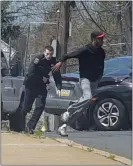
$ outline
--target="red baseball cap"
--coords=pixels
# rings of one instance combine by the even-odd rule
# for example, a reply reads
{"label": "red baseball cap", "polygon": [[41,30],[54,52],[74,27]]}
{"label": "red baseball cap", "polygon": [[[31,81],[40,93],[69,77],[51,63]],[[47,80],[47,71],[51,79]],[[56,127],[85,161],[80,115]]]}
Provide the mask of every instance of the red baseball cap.
{"label": "red baseball cap", "polygon": [[102,38],[106,35],[104,33],[96,31],[93,31],[91,34],[91,39],[98,38]]}

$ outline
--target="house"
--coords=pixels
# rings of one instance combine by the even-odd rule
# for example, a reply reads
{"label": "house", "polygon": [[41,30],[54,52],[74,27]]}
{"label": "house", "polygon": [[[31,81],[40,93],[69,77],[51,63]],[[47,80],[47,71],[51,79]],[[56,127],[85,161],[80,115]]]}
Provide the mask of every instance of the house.
{"label": "house", "polygon": [[10,64],[10,62],[13,62],[11,61],[15,58],[17,51],[13,48],[11,47],[10,49],[10,46],[2,40],[1,41],[1,51],[3,52],[5,60],[9,68]]}

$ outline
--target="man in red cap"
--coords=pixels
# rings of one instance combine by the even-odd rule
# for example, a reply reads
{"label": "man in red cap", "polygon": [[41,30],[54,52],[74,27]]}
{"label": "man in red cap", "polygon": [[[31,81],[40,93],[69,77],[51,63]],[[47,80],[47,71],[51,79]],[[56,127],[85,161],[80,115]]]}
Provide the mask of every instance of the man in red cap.
{"label": "man in red cap", "polygon": [[98,83],[101,78],[103,74],[104,66],[105,53],[102,47],[103,43],[104,34],[100,32],[95,31],[91,33],[91,43],[81,48],[80,48],[73,52],[67,54],[63,56],[63,57],[53,68],[53,72],[59,70],[64,62],[68,59],[74,58],[78,58],[79,62],[80,83],[83,93],[83,96],[75,103],[69,106],[66,112],[61,115],[62,121],[66,124],[63,124],[60,128],[59,126],[58,133],[62,136],[68,136],[68,134],[66,132],[66,127],[78,119],[85,110],[87,107],[89,103],[89,100],[87,99],[91,99],[93,91],[97,88]]}

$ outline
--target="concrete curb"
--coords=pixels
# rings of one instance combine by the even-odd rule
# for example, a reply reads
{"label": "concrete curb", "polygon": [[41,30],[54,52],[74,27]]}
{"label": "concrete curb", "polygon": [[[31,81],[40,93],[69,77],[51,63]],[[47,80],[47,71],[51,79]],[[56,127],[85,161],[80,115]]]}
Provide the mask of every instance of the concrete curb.
{"label": "concrete curb", "polygon": [[71,147],[77,148],[83,150],[94,153],[95,154],[101,155],[108,158],[119,162],[126,165],[132,165],[132,161],[131,160],[121,156],[119,156],[115,154],[104,151],[90,147],[84,146],[80,144],[76,143],[73,141],[67,139],[55,138],[49,138],[55,140],[56,140],[56,141],[67,145]]}

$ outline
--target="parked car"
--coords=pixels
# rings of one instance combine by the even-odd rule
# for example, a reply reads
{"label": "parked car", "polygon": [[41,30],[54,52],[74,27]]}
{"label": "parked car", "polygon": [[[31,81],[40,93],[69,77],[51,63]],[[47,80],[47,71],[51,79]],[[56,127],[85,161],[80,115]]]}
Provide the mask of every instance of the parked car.
{"label": "parked car", "polygon": [[[97,98],[95,102],[93,101],[90,105],[90,107],[77,122],[79,122],[79,129],[81,130],[90,128],[91,124],[95,123],[100,130],[116,130],[121,128],[125,122],[123,119],[124,116],[127,115],[127,119],[130,119],[131,115],[130,116],[131,110],[131,101],[132,87],[129,87],[132,85],[129,80],[131,80],[131,73],[132,69],[130,63],[131,65],[131,55],[126,57],[115,58],[105,62],[104,76],[99,83],[98,87],[99,87],[95,94]],[[49,88],[45,111],[52,114],[59,115],[65,111],[72,101],[74,102],[80,98],[82,94],[79,83],[79,76],[78,72],[76,73],[66,74],[62,75],[63,81],[63,88],[61,93],[61,97],[57,96],[53,78],[51,78]],[[3,77],[2,89],[3,109],[4,115],[9,115],[10,123],[11,123],[11,127],[18,131],[20,130],[19,123],[19,115],[22,108],[23,100],[24,96],[23,87],[23,83],[24,77],[18,76],[14,76],[11,71],[10,75],[5,74]],[[110,102],[118,108],[120,116],[118,116],[117,121],[113,123],[113,126],[110,125],[108,126],[103,125],[99,119],[100,126],[98,122],[98,113],[96,113],[96,110],[99,110],[101,102],[105,102],[104,98],[107,99],[107,94],[109,94],[108,98]],[[109,70],[109,64],[113,61],[115,65],[110,65],[117,70]],[[115,68],[116,64],[116,60],[118,64],[122,63],[120,68]],[[123,110],[125,109],[124,114],[120,113],[121,111],[121,107],[124,107]],[[75,123],[71,127],[76,128]],[[125,89],[125,93],[121,90]],[[90,116],[90,112],[94,114]],[[120,97],[118,98],[115,97],[120,95]],[[102,95],[102,99],[101,97],[98,95]],[[111,92],[114,91],[114,93]]]}
{"label": "parked car", "polygon": [[98,88],[96,92],[93,96],[93,97],[90,101],[90,106],[87,111],[88,119],[89,117],[91,118],[92,116],[93,123],[96,124],[97,128],[100,130],[114,130],[127,129],[127,127],[131,126],[132,116],[132,77],[131,75],[128,77],[117,77],[117,79],[114,79],[114,83],[111,85],[105,86]]}
{"label": "parked car", "polygon": [[12,69],[9,69],[9,66],[7,61],[3,52],[1,50],[1,77],[2,75],[1,83],[1,91],[2,99],[1,104],[2,102],[1,120],[4,120],[8,118],[8,115],[14,113],[19,108],[21,96],[22,96],[23,87],[23,83],[24,77],[19,76],[15,76],[18,75],[17,72],[18,71],[14,71],[15,65],[13,69],[13,66]]}
{"label": "parked car", "polygon": [[[117,76],[104,76],[98,85],[98,89],[94,92],[93,97],[90,101],[90,106],[78,120],[77,123],[79,124],[78,127],[79,130],[84,130],[89,129],[92,125],[96,124],[97,129],[102,130],[119,130],[123,128],[127,128],[131,122],[132,118],[132,74],[130,71],[130,73],[124,76],[118,76],[116,72]],[[80,88],[79,82],[76,82],[76,79],[72,80],[73,78],[68,77],[64,77],[63,86],[62,97],[54,96],[55,92],[54,93],[52,88],[51,91],[51,99],[47,101],[46,112],[58,115],[66,111],[67,107],[70,105],[70,101],[74,101],[78,100],[81,96],[82,92]],[[77,124],[73,124],[72,127],[77,129],[75,125]],[[111,110],[113,112],[110,112],[110,108]],[[114,74],[115,75],[115,71]]]}
{"label": "parked car", "polygon": [[[84,130],[89,129],[92,125],[96,124],[97,129],[102,130],[118,130],[122,128],[126,128],[129,127],[129,123],[131,123],[132,105],[132,96],[131,98],[132,92],[132,61],[131,56],[128,56],[124,57],[114,58],[106,61],[105,64],[104,75],[98,85],[98,88],[94,95],[97,96],[97,100],[93,101],[93,97],[90,103],[90,107],[84,113],[77,121],[77,123],[73,124],[72,127],[80,130]],[[73,102],[77,100],[81,97],[82,93],[79,83],[79,73],[77,72],[73,73],[63,74],[63,87],[62,96],[60,99],[57,95],[56,97],[55,94],[54,89],[52,89],[53,85],[51,83],[51,93],[48,94],[51,95],[51,99],[47,101],[47,105],[45,110],[46,112],[59,115],[67,109],[70,104],[70,101],[74,101]],[[97,110],[100,115],[101,113],[102,112],[99,113],[100,103],[101,103],[107,107],[108,103],[119,110],[117,113],[121,116],[110,115],[106,114],[108,116],[105,116],[103,112],[103,118],[98,120],[98,114],[96,114],[96,110]],[[120,112],[122,105],[123,106],[125,110],[123,110],[123,116]],[[113,126],[112,124],[107,124],[107,120],[111,122],[112,119]],[[125,92],[122,90],[125,90],[127,94],[126,93],[127,97],[125,99]],[[76,125],[76,124],[78,124],[78,129]],[[112,66],[112,71],[111,69]],[[116,102],[117,104],[114,103]],[[118,106],[121,105],[120,107]],[[114,107],[113,110],[114,112]]]}
{"label": "parked car", "polygon": [[[78,119],[79,129],[82,130],[90,129],[90,126],[96,124],[97,129],[102,130],[118,130],[122,128],[126,128],[131,127],[132,115],[132,96],[131,98],[132,90],[132,58],[131,56],[128,56],[124,57],[120,57],[111,59],[106,61],[105,64],[104,75],[100,82],[99,81],[97,92],[96,90],[95,94],[98,98],[95,102],[91,100],[90,106],[84,114]],[[98,114],[96,114],[96,110],[101,113],[98,108],[97,106],[98,104],[101,111],[101,109],[99,103],[103,101],[105,100],[103,99],[108,99],[110,101],[110,105],[113,104],[111,99],[114,99],[121,103],[125,108],[125,112],[126,116],[123,119],[113,116],[113,126],[110,125],[112,124],[107,124],[108,121],[112,119],[112,117],[107,114],[106,112],[105,116],[103,111],[103,118],[101,115],[101,120],[99,119],[98,121]],[[78,72],[74,73],[68,74],[65,74],[65,76],[70,78],[75,77],[73,78],[78,78]],[[123,97],[125,94],[121,88],[124,88],[124,90],[127,91],[126,98]],[[105,104],[104,102],[102,106],[106,105]],[[128,83],[126,85],[125,82],[126,82]],[[102,94],[102,99],[101,97]],[[106,106],[107,108],[107,103]],[[88,124],[88,129],[87,127]],[[124,83],[124,87],[123,86]]]}

